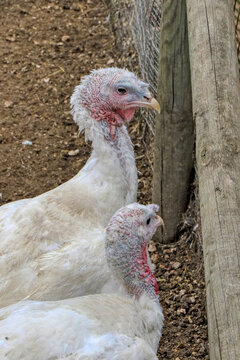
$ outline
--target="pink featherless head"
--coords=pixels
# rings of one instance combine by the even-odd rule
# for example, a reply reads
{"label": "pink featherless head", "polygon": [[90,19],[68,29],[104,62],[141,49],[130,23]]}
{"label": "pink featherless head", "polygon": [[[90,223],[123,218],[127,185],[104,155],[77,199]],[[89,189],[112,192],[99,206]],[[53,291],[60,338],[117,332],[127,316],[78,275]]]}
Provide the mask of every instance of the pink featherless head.
{"label": "pink featherless head", "polygon": [[139,297],[144,292],[156,296],[158,289],[156,280],[148,264],[147,251],[147,246],[158,226],[163,224],[162,219],[155,214],[159,207],[153,204],[146,206],[135,203],[122,208],[112,217],[106,230],[105,240],[106,254],[108,263],[118,277],[123,280],[129,292]]}
{"label": "pink featherless head", "polygon": [[98,121],[104,121],[108,124],[110,132],[113,138],[116,132],[116,128],[122,126],[122,124],[131,120],[134,115],[136,107],[147,107],[159,110],[159,104],[151,95],[148,84],[142,81],[133,73],[125,69],[115,68],[105,68],[103,69],[95,70],[83,78],[80,85],[76,88],[71,101],[72,107],[76,106],[76,98],[75,94],[78,93],[77,104],[86,108],[94,119]]}

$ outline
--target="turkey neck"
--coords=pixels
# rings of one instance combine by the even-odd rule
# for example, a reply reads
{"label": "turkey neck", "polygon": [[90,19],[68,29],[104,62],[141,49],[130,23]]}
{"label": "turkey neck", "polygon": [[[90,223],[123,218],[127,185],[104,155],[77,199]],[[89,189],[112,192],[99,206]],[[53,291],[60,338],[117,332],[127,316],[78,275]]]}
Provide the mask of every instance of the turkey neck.
{"label": "turkey neck", "polygon": [[91,140],[93,150],[89,160],[96,159],[101,162],[106,171],[105,176],[113,178],[113,182],[116,181],[116,176],[121,177],[126,188],[125,203],[130,203],[136,201],[137,189],[137,172],[134,153],[133,146],[125,126],[117,127],[116,128],[115,140],[111,137],[109,126],[105,120],[97,121],[91,117],[89,111],[83,107],[79,107],[78,111],[74,111],[73,114],[75,122],[79,125],[79,131],[85,130],[85,137],[86,141]]}
{"label": "turkey neck", "polygon": [[121,175],[125,184],[128,190],[128,194],[126,200],[126,204],[136,200],[137,180],[137,171],[136,166],[133,146],[126,127],[124,125],[116,128],[116,135],[114,140],[113,140],[109,130],[109,126],[106,122],[102,121],[101,123],[102,131],[104,135],[104,142],[103,147],[98,143],[97,147],[93,142],[93,148],[96,155],[100,152],[105,151],[108,158],[110,154],[113,160],[113,166],[121,170]]}

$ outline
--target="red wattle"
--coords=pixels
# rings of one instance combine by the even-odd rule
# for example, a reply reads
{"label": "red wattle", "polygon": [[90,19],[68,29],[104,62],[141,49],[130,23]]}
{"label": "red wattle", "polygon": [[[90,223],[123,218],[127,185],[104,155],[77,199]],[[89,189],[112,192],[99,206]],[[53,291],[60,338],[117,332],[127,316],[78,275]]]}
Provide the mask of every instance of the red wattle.
{"label": "red wattle", "polygon": [[147,252],[146,246],[143,246],[142,249],[142,254],[141,263],[145,265],[144,266],[145,271],[142,275],[142,277],[146,277],[146,282],[147,286],[150,282],[153,284],[155,291],[155,292],[158,296],[159,292],[158,285],[156,279],[151,270],[149,267],[148,263]]}
{"label": "red wattle", "polygon": [[133,117],[135,112],[135,108],[129,108],[131,109],[126,109],[124,110],[120,109],[116,109],[116,113],[120,115],[120,116],[124,121],[129,122]]}

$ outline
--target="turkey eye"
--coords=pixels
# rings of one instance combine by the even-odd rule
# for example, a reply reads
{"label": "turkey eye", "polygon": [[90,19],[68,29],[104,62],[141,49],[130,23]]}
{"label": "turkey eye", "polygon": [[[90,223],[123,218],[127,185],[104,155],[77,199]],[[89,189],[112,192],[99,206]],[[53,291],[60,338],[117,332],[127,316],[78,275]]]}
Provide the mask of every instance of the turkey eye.
{"label": "turkey eye", "polygon": [[126,89],[124,88],[118,88],[117,90],[119,94],[125,94],[126,93]]}
{"label": "turkey eye", "polygon": [[151,218],[148,218],[146,222],[147,226],[148,225],[150,224]]}

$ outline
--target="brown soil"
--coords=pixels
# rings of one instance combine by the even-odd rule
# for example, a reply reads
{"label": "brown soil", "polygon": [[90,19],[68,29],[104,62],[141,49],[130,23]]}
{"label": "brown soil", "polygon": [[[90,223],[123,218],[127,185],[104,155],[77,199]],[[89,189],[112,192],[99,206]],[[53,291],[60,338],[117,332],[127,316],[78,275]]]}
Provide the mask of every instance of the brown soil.
{"label": "brown soil", "polygon": [[[95,0],[67,1],[39,1],[3,0],[0,3],[0,31],[2,35],[0,41],[1,56],[0,61],[0,102],[1,106],[0,123],[0,204],[40,194],[68,180],[78,172],[86,161],[91,149],[89,144],[85,144],[83,136],[78,137],[78,130],[69,113],[69,100],[75,86],[79,84],[80,78],[92,69],[109,66],[123,66],[122,57],[115,45],[109,19],[109,12],[103,1]],[[183,223],[181,236],[178,242],[169,246],[150,244],[150,251],[156,267],[156,273],[160,289],[160,301],[164,308],[165,320],[164,332],[159,351],[159,358],[168,360],[197,359],[209,359],[207,345],[207,328],[205,310],[205,287],[204,283],[201,246],[196,201],[193,193],[191,205]],[[146,203],[151,201],[152,152],[150,144],[152,140],[144,125],[135,121],[130,126],[129,130],[135,149],[139,174],[139,202]],[[23,145],[26,140],[31,142],[30,145]],[[76,154],[70,150],[81,150]]]}

